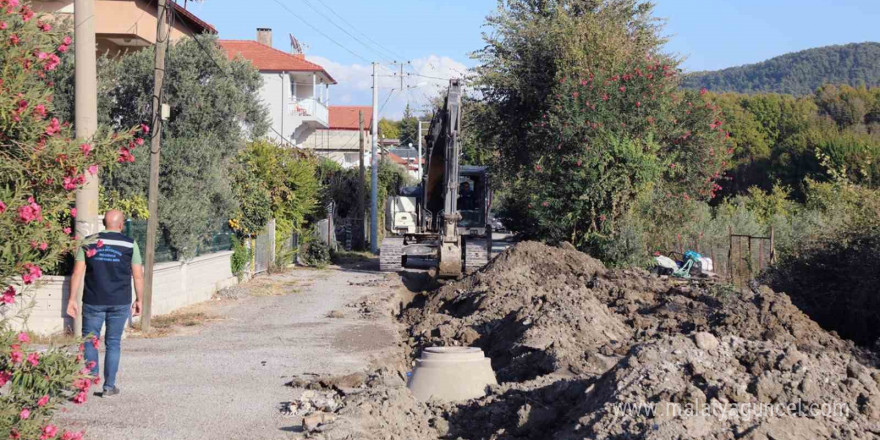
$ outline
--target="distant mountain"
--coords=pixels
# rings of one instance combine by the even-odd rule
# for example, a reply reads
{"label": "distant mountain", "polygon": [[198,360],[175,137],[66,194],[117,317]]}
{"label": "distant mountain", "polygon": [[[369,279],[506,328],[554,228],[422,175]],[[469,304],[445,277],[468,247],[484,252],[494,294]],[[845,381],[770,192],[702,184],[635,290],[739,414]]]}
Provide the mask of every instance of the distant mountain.
{"label": "distant mountain", "polygon": [[875,86],[880,86],[880,42],[865,42],[816,48],[785,54],[762,62],[714,71],[697,72],[686,75],[682,85],[686,88],[698,89],[703,88],[718,92],[731,91],[744,93],[771,92],[799,95],[811,94],[820,86],[826,83]]}

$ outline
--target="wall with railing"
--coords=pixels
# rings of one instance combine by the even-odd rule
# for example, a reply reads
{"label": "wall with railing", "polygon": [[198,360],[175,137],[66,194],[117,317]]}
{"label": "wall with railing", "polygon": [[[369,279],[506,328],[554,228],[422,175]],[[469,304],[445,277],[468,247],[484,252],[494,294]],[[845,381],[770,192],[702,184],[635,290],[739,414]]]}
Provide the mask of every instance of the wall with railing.
{"label": "wall with railing", "polygon": [[[185,306],[208,300],[218,290],[237,283],[237,278],[231,273],[231,230],[225,227],[204,235],[195,252],[195,257],[185,261],[175,261],[175,254],[159,234],[156,247],[156,263],[154,267],[152,310],[153,315],[167,314]],[[7,313],[14,329],[29,330],[41,334],[49,334],[72,330],[73,320],[66,316],[66,306],[69,296],[69,276],[44,276],[38,284],[27,289],[24,296]],[[143,257],[146,246],[146,220],[128,220],[123,232],[137,241]],[[20,319],[17,315],[26,315],[27,319]],[[66,267],[62,273],[70,271]]]}

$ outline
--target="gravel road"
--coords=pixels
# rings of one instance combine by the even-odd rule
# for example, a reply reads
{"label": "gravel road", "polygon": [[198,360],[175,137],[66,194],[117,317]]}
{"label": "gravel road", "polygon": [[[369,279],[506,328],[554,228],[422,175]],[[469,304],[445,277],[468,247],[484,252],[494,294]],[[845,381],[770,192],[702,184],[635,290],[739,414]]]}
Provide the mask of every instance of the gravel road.
{"label": "gravel road", "polygon": [[[184,333],[154,339],[130,338],[123,341],[123,352],[117,384],[123,393],[110,398],[91,397],[85,404],[58,413],[57,422],[68,429],[85,429],[89,439],[283,439],[292,437],[299,429],[299,421],[280,416],[280,404],[291,399],[291,389],[285,386],[289,376],[302,373],[341,374],[366,369],[372,357],[396,344],[397,337],[390,319],[366,320],[358,316],[357,309],[344,307],[364,296],[379,294],[398,287],[397,281],[381,274],[330,268],[323,270],[300,270],[256,280],[245,287],[273,285],[275,296],[249,296],[239,300],[216,301],[200,309],[221,318]],[[333,310],[344,311],[345,318],[330,318],[326,315]]]}

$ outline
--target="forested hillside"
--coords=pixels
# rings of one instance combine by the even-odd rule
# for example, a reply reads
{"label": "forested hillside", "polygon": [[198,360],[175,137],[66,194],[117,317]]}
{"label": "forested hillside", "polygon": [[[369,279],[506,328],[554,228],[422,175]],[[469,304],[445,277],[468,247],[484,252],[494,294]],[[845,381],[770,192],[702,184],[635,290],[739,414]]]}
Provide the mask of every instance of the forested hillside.
{"label": "forested hillside", "polygon": [[717,71],[698,72],[687,75],[682,83],[683,87],[694,89],[705,88],[712,91],[721,92],[732,91],[742,93],[771,92],[799,95],[811,94],[823,84],[847,84],[853,86],[865,85],[869,87],[880,85],[880,43],[868,42],[816,48],[782,55],[759,63],[729,68]]}

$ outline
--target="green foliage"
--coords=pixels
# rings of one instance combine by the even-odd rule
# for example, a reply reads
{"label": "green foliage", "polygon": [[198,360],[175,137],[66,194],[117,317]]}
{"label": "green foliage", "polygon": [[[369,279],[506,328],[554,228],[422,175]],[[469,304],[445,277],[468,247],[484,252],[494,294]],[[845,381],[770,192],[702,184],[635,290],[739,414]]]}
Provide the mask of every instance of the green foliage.
{"label": "green foliage", "polygon": [[[236,214],[239,203],[231,184],[233,173],[229,165],[245,144],[245,139],[263,135],[267,131],[266,112],[258,96],[262,81],[258,73],[249,62],[240,59],[229,60],[216,44],[214,36],[203,35],[197,37],[210,54],[204,53],[195,40],[185,39],[169,47],[166,61],[164,101],[171,105],[171,117],[163,126],[160,183],[160,232],[168,242],[177,258],[188,258],[195,255],[198,245],[211,231],[215,231]],[[119,58],[99,61],[99,121],[118,127],[149,119],[153,92],[153,51],[146,50],[131,53]],[[106,189],[115,192],[122,199],[132,200],[147,195],[149,172],[149,156],[147,147],[134,151],[135,164],[106,177],[102,182]],[[59,93],[70,93],[73,72],[71,66],[67,76],[55,83]],[[63,102],[73,102],[68,96]]]}
{"label": "green foliage", "polygon": [[820,88],[814,96],[797,98],[792,96],[772,94],[745,95],[727,94],[715,96],[724,114],[734,147],[734,159],[728,170],[723,195],[728,196],[743,194],[753,186],[769,192],[775,184],[792,188],[792,198],[803,201],[806,196],[804,183],[807,178],[819,181],[829,181],[841,176],[855,183],[877,188],[880,179],[880,127],[874,117],[880,107],[880,88],[873,89],[826,85]]}
{"label": "green foliage", "polygon": [[50,423],[53,412],[66,400],[85,401],[93,381],[82,370],[82,358],[68,347],[53,347],[44,351],[29,347],[29,335],[11,331],[11,319],[26,319],[28,290],[42,277],[44,269],[53,265],[83,242],[72,238],[71,221],[75,190],[81,187],[87,175],[109,170],[114,164],[127,158],[136,142],[138,130],[127,128],[116,135],[103,127],[92,139],[76,139],[68,124],[53,117],[53,98],[50,75],[60,64],[59,56],[69,49],[70,39],[53,30],[53,26],[36,17],[28,4],[17,6],[5,3],[1,11],[3,25],[0,34],[0,59],[4,68],[0,72],[0,212],[0,228],[3,232],[3,240],[0,244],[0,288],[2,292],[0,327],[0,386],[4,386],[0,402],[0,432],[29,439],[56,437],[57,428]]}
{"label": "green foliage", "polygon": [[496,139],[501,178],[512,183],[506,202],[506,224],[529,235],[551,241],[566,240],[597,253],[602,244],[614,240],[638,196],[656,187],[686,200],[711,198],[730,151],[718,108],[702,94],[678,91],[676,60],[659,54],[662,42],[649,3],[633,1],[596,2],[573,0],[544,2],[512,1],[497,15],[488,20],[494,32],[486,37],[488,46],[479,54],[483,63],[477,83],[492,116],[483,118],[496,124],[485,128],[490,139]]}
{"label": "green foliage", "polygon": [[378,123],[379,137],[387,139],[398,139],[400,136],[400,121],[393,121],[382,117]]}
{"label": "green foliage", "polygon": [[240,280],[241,280],[252,258],[253,252],[249,247],[245,246],[244,242],[237,236],[234,235],[231,237],[232,241],[232,247],[233,253],[230,258],[231,268],[231,272]]}
{"label": "green foliage", "polygon": [[321,268],[329,264],[331,260],[330,249],[327,244],[320,240],[312,238],[311,240],[307,240],[302,246],[300,252],[305,263],[310,266]]}
{"label": "green foliage", "polygon": [[713,91],[732,91],[742,93],[768,92],[801,95],[811,95],[817,88],[826,83],[848,84],[852,86],[865,85],[871,87],[880,86],[880,43],[866,42],[822,47],[786,54],[758,63],[708,72],[698,72],[687,75],[683,82],[683,86],[694,89],[707,88]]}
{"label": "green foliage", "polygon": [[418,128],[419,120],[415,117],[408,103],[404,110],[403,116],[399,124],[399,140],[401,146],[407,146],[411,143],[416,148],[418,144]]}

